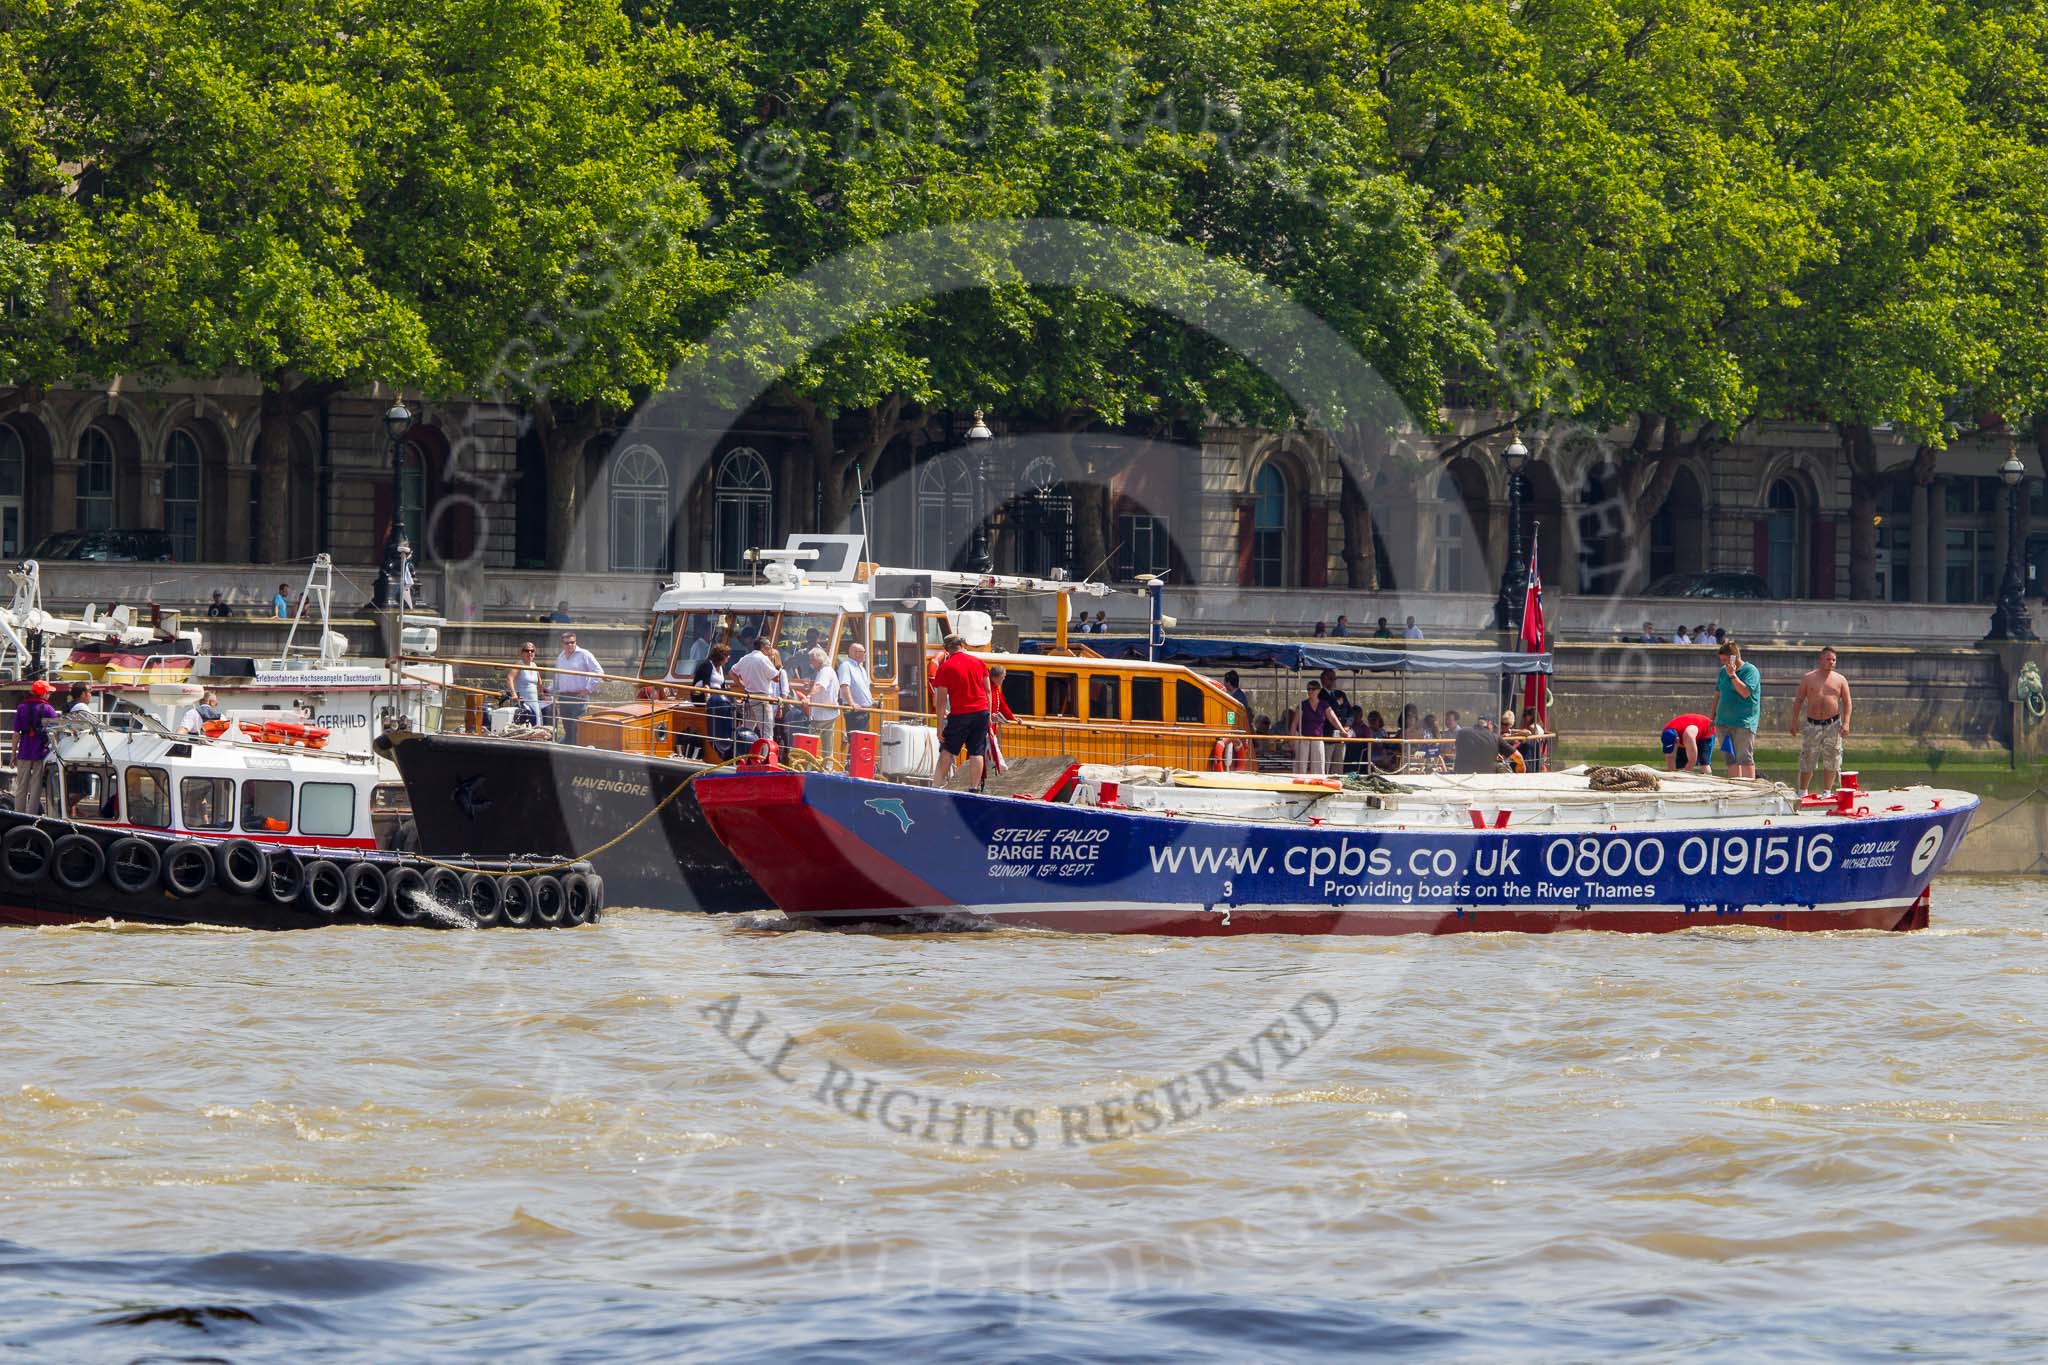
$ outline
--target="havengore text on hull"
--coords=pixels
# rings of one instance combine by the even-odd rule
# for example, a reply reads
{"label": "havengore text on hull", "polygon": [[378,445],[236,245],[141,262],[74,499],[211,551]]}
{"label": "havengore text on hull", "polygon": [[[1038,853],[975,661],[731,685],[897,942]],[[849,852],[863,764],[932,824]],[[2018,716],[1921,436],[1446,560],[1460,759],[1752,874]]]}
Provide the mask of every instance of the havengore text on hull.
{"label": "havengore text on hull", "polygon": [[1371,934],[1590,929],[1646,933],[1737,922],[1781,929],[1914,929],[1928,923],[1930,885],[1959,843],[1978,802],[1968,794],[1917,788],[1869,795],[1864,814],[1836,815],[1816,808],[1660,823],[1563,819],[1523,829],[1228,821],[1149,811],[941,791],[812,773],[758,771],[706,776],[696,794],[715,831],[784,911],[840,922],[961,911],[1001,923],[1077,931],[1204,935],[1250,933]]}

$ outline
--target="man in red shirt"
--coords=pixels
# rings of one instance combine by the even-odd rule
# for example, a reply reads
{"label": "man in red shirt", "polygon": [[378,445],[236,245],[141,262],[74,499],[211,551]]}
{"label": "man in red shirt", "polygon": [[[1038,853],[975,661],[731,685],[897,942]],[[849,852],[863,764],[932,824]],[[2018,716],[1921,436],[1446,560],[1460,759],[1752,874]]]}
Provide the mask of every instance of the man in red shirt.
{"label": "man in red shirt", "polygon": [[1702,772],[1711,773],[1714,732],[1713,722],[1708,716],[1694,713],[1684,713],[1672,718],[1662,732],[1662,742],[1668,770],[1682,770],[1688,767],[1696,767]]}
{"label": "man in red shirt", "polygon": [[941,725],[941,748],[934,775],[934,785],[944,786],[951,774],[957,754],[964,748],[974,771],[974,786],[979,788],[984,781],[989,730],[990,687],[988,667],[980,658],[964,649],[964,640],[956,634],[944,637],[945,656],[932,676]]}

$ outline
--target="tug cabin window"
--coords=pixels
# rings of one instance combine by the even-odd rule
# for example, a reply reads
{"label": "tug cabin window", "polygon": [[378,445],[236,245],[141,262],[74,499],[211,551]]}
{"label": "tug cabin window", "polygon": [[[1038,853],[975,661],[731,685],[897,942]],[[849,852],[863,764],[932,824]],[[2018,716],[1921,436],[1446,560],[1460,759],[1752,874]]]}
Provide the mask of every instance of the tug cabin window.
{"label": "tug cabin window", "polygon": [[1199,686],[1184,679],[1177,679],[1175,683],[1176,703],[1176,721],[1181,724],[1202,725],[1206,723],[1203,691]]}
{"label": "tug cabin window", "polygon": [[171,806],[168,773],[162,768],[135,766],[127,769],[124,775],[124,783],[127,820],[132,825],[158,829],[169,828],[171,824]]}
{"label": "tug cabin window", "polygon": [[243,831],[280,833],[290,831],[293,802],[292,782],[285,780],[257,779],[245,781],[242,785],[240,825]]}
{"label": "tug cabin window", "polygon": [[344,783],[308,782],[303,785],[300,795],[300,832],[307,835],[346,837],[353,834],[356,790],[353,785]]}
{"label": "tug cabin window", "polygon": [[234,784],[231,778],[219,777],[186,777],[180,780],[179,789],[183,827],[192,830],[232,830],[234,822]]}

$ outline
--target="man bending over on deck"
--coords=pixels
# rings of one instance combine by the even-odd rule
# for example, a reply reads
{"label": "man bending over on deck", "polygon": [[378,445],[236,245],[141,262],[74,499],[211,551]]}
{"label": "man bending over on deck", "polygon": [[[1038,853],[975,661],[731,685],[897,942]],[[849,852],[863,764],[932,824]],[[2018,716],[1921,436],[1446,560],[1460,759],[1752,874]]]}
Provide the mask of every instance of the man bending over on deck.
{"label": "man bending over on deck", "polygon": [[1695,768],[1710,775],[1715,732],[1711,718],[1695,713],[1683,713],[1672,718],[1663,729],[1661,738],[1667,769],[1673,771]]}
{"label": "man bending over on deck", "polygon": [[1489,721],[1482,719],[1477,726],[1459,726],[1454,732],[1454,771],[1460,774],[1498,772],[1498,761],[1515,755],[1517,745],[1494,732]]}
{"label": "man bending over on deck", "polygon": [[936,763],[933,785],[943,787],[952,773],[956,754],[965,749],[977,789],[985,782],[989,719],[990,676],[985,662],[964,649],[964,640],[959,635],[947,635],[943,641],[945,656],[933,674],[935,698],[941,724],[941,750]]}
{"label": "man bending over on deck", "polygon": [[1804,674],[1791,710],[1787,731],[1800,739],[1799,789],[1802,796],[1807,794],[1814,771],[1818,767],[1823,792],[1834,790],[1840,779],[1843,743],[1849,733],[1852,706],[1849,685],[1836,669],[1837,655],[1833,647],[1822,647],[1816,668]]}

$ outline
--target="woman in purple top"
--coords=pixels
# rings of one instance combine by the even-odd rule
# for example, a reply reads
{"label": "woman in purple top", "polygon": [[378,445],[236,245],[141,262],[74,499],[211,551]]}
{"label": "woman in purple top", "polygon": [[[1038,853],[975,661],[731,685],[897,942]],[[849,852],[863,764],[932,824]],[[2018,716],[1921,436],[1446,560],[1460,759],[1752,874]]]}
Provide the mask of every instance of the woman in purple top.
{"label": "woman in purple top", "polygon": [[1306,685],[1306,696],[1299,709],[1299,724],[1294,769],[1295,773],[1321,775],[1327,771],[1325,737],[1338,738],[1348,737],[1349,733],[1339,721],[1319,682],[1311,680]]}

